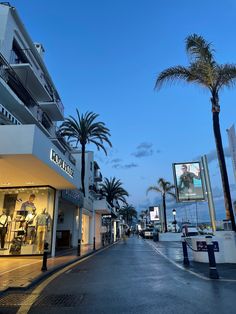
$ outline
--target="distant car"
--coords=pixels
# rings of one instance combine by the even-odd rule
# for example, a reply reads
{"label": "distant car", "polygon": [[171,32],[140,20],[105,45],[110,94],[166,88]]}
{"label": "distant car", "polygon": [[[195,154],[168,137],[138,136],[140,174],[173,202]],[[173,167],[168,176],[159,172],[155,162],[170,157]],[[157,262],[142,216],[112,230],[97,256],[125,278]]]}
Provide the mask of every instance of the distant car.
{"label": "distant car", "polygon": [[199,235],[199,233],[196,227],[197,226],[189,225],[183,225],[182,227],[182,231],[183,235],[188,237],[190,236],[194,236]]}
{"label": "distant car", "polygon": [[142,231],[142,234],[143,238],[152,239],[153,237],[153,229],[149,228],[145,229]]}

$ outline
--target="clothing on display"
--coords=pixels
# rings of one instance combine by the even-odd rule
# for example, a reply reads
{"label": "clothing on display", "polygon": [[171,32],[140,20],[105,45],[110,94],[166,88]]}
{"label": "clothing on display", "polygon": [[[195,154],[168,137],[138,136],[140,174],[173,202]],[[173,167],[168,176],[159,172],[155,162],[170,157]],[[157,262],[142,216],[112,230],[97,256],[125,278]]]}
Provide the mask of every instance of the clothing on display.
{"label": "clothing on display", "polygon": [[3,212],[1,216],[0,217],[0,233],[1,245],[1,249],[4,249],[5,244],[5,240],[7,231],[8,223],[11,222],[11,218],[3,209]]}
{"label": "clothing on display", "polygon": [[44,208],[40,214],[36,217],[37,235],[37,250],[39,253],[43,253],[44,249],[44,244],[46,236],[46,234],[48,230],[48,216],[46,212],[46,208]]}
{"label": "clothing on display", "polygon": [[28,188],[24,187],[18,187],[16,188],[0,188],[0,255],[27,255],[42,254],[44,250],[44,243],[48,242],[50,251],[52,236],[52,225],[53,221],[51,217],[53,216],[55,191],[49,187],[32,187]]}
{"label": "clothing on display", "polygon": [[33,210],[33,212],[28,214],[26,217],[25,222],[26,220],[26,226],[27,240],[29,243],[30,244],[34,244],[36,239],[36,218],[37,216],[35,210]]}

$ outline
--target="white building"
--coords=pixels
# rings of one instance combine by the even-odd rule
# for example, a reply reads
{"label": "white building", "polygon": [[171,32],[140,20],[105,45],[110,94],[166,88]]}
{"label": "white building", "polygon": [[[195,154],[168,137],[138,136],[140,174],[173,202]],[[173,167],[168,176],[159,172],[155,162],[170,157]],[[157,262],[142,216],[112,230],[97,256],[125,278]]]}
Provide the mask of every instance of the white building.
{"label": "white building", "polygon": [[44,48],[41,44],[33,42],[19,17],[15,8],[3,2],[0,6],[0,147],[0,236],[1,243],[0,255],[37,255],[42,253],[44,242],[48,242],[51,254],[55,255],[56,248],[61,249],[77,246],[78,239],[82,239],[82,245],[101,245],[102,237],[102,215],[111,214],[112,209],[97,191],[99,190],[98,185],[102,178],[92,152],[86,152],[86,175],[85,179],[86,197],[82,196],[80,173],[81,157],[80,153],[72,153],[71,149],[64,140],[57,137],[57,121],[64,121],[64,110],[62,102],[43,60]]}

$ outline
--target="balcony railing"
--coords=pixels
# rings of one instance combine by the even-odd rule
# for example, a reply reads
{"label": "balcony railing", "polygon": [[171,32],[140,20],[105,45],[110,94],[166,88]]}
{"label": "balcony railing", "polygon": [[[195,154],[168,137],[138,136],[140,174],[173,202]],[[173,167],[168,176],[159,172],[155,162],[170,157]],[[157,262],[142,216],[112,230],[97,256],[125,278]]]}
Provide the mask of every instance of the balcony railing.
{"label": "balcony railing", "polygon": [[11,67],[10,65],[0,53],[0,76],[13,91],[17,96],[27,107],[38,106],[37,102],[34,99],[28,89],[24,87],[19,78],[15,72]]}
{"label": "balcony railing", "polygon": [[15,115],[11,115],[13,114],[9,112],[4,106],[0,104],[0,116],[4,116],[4,118],[8,120],[11,123],[16,125],[20,125],[21,123],[22,122],[18,122],[20,121],[13,116]]}

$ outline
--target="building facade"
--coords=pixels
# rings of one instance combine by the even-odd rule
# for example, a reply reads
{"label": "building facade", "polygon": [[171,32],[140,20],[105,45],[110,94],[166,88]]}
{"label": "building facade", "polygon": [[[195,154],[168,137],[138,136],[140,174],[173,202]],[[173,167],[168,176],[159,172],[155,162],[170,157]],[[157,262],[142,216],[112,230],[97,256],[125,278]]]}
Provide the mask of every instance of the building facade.
{"label": "building facade", "polygon": [[100,246],[104,239],[104,234],[110,233],[114,241],[114,228],[104,225],[104,215],[112,215],[113,210],[99,192],[99,184],[102,178],[98,164],[94,160],[94,152],[86,152],[85,197],[81,191],[81,180],[80,176],[81,160],[81,153],[73,151],[69,145],[61,138],[57,136],[57,123],[64,120],[64,107],[43,59],[45,51],[41,43],[33,43],[15,8],[6,3],[0,3],[0,10],[0,154],[0,237],[1,241],[0,256],[17,255],[39,255],[43,253],[45,241],[49,244],[49,250],[53,257],[58,250],[76,247],[80,238],[83,245],[89,245]]}
{"label": "building facade", "polygon": [[69,148],[65,142],[57,138],[56,128],[57,122],[64,120],[64,109],[58,93],[43,61],[44,48],[40,43],[34,44],[19,17],[15,8],[4,2],[0,7],[0,144],[0,232],[1,242],[0,255],[21,255],[42,254],[45,242],[48,242],[50,251],[54,256],[56,247],[59,201],[61,197],[61,191],[65,189],[80,189],[80,177],[78,168]]}

